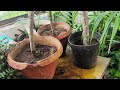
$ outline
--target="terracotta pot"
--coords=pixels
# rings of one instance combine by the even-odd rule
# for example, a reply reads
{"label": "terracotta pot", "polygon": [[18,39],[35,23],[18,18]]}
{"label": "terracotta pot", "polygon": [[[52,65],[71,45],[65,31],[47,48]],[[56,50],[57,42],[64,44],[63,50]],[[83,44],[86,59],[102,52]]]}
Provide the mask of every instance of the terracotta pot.
{"label": "terracotta pot", "polygon": [[44,59],[38,61],[34,64],[32,64],[17,62],[15,60],[16,56],[18,55],[26,44],[29,44],[29,39],[26,39],[18,43],[11,51],[8,55],[7,59],[8,63],[11,67],[20,71],[21,73],[22,71],[23,76],[27,77],[25,78],[34,79],[52,79],[54,75],[57,65],[58,61],[58,59],[61,55],[63,51],[63,49],[62,45],[59,40],[53,37],[49,36],[38,36],[40,37],[35,37],[35,43],[39,43],[47,45],[54,45],[57,49],[57,51],[55,53],[48,57]]}
{"label": "terracotta pot", "polygon": [[[58,39],[59,39],[63,46],[63,52],[61,56],[65,56],[66,52],[65,54],[67,45],[69,35],[71,34],[72,30],[72,28],[70,27],[71,26],[66,23],[62,22],[56,22],[58,23],[54,23],[52,24],[58,27],[62,27],[67,30],[67,32],[63,34],[61,34],[57,36],[54,37]],[[37,31],[38,35],[37,33],[38,37],[43,30],[44,32],[44,29],[50,28],[50,24],[46,24],[48,25],[45,25],[39,28]]]}

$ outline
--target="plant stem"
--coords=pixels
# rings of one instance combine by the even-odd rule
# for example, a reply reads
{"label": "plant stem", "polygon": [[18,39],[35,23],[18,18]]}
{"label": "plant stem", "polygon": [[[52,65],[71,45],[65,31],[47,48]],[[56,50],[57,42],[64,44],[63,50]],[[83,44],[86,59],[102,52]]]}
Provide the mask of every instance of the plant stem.
{"label": "plant stem", "polygon": [[89,46],[89,32],[88,19],[88,12],[86,11],[82,11],[82,21],[83,31],[82,35],[83,39],[83,45],[87,46],[88,44]]}
{"label": "plant stem", "polygon": [[54,31],[53,28],[54,30],[54,25],[51,23],[53,23],[52,12],[50,10],[49,12],[50,24],[51,29],[52,33],[52,36],[54,36]]}
{"label": "plant stem", "polygon": [[[52,36],[54,36],[54,28],[52,15],[52,11],[49,11],[50,24],[50,25],[52,32]],[[51,56],[53,53],[53,47],[51,50]]]}
{"label": "plant stem", "polygon": [[34,24],[34,17],[33,19],[34,15],[33,11],[28,11],[28,17],[30,20],[29,33],[30,46],[31,52],[32,53],[34,54],[35,52],[35,47],[34,36],[33,32]]}

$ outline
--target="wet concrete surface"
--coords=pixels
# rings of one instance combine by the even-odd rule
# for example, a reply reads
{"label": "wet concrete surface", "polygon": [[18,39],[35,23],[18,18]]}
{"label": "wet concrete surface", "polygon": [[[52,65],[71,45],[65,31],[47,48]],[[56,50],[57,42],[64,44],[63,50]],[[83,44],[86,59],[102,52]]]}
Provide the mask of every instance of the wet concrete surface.
{"label": "wet concrete surface", "polygon": [[67,48],[67,52],[66,50],[67,55],[64,57],[59,59],[59,62],[54,76],[53,79],[102,79],[102,78],[107,67],[109,65],[110,59],[108,58],[98,56],[97,61],[97,65],[94,67],[90,69],[83,69],[78,67],[74,65],[72,59],[73,61],[72,56],[72,54],[71,49],[68,45]]}

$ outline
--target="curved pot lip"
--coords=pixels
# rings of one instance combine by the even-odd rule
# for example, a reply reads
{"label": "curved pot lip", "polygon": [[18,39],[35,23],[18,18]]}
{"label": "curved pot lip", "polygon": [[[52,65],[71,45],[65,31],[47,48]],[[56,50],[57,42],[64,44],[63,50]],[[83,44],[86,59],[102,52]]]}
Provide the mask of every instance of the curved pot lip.
{"label": "curved pot lip", "polygon": [[[56,36],[54,37],[60,40],[68,36],[69,36],[72,31],[72,29],[70,25],[66,23],[62,22],[56,22],[52,24],[61,24],[65,25],[70,29],[67,29],[67,32],[61,35]],[[45,24],[47,25],[43,25],[41,28],[45,27],[46,26],[51,25],[49,24]],[[38,31],[37,30],[37,32],[38,32]]]}
{"label": "curved pot lip", "polygon": [[[74,33],[73,33],[68,37],[68,41],[71,46],[82,47],[90,47],[94,46],[99,45],[99,41],[97,40],[98,43],[90,45],[84,46],[86,45],[78,45],[71,43],[70,39],[72,35],[76,34]],[[75,32],[78,33],[80,32]]]}
{"label": "curved pot lip", "polygon": [[[39,37],[44,38],[44,37],[49,38],[54,38],[54,40],[57,40],[60,44],[57,48],[56,46],[57,50],[54,54],[53,54],[49,56],[46,58],[39,60],[34,63],[30,64],[31,63],[26,63],[18,62],[12,59],[10,53],[12,52],[9,53],[7,57],[7,62],[8,60],[9,65],[14,64],[19,67],[17,69],[19,68],[19,70],[23,70],[24,69],[28,66],[39,66],[37,65],[42,66],[43,66],[47,65],[52,62],[53,62],[59,58],[62,53],[63,49],[62,45],[59,40],[54,37],[48,36],[35,36],[37,37],[41,38]],[[28,39],[23,39],[25,40],[19,42],[25,42],[30,40]],[[56,57],[52,57],[56,55],[57,55]],[[58,47],[59,47],[59,48],[58,49]],[[58,55],[58,53],[59,53],[59,54]],[[52,59],[51,60],[51,58],[52,58]],[[14,66],[13,67],[14,69]]]}

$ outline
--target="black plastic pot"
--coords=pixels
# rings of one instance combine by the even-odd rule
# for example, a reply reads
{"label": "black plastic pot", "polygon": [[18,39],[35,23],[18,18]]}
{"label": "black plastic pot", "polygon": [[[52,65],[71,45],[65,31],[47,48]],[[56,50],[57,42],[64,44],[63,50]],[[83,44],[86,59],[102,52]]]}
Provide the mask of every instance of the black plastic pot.
{"label": "black plastic pot", "polygon": [[[90,45],[86,46],[82,45],[75,45],[74,43],[80,40],[81,34],[82,36],[82,31],[79,32],[75,33],[70,35],[68,39],[68,41],[71,47],[73,55],[73,61],[75,65],[81,68],[87,69],[91,68],[95,66],[97,62],[97,57],[98,53],[97,55],[99,46],[100,34],[99,33],[95,33],[93,38],[98,42],[95,44]],[[91,32],[90,33],[91,35]]]}
{"label": "black plastic pot", "polygon": [[66,49],[68,41],[68,36],[64,38],[60,40],[60,41],[63,46],[63,52],[61,56],[59,57],[64,57],[66,54]]}

